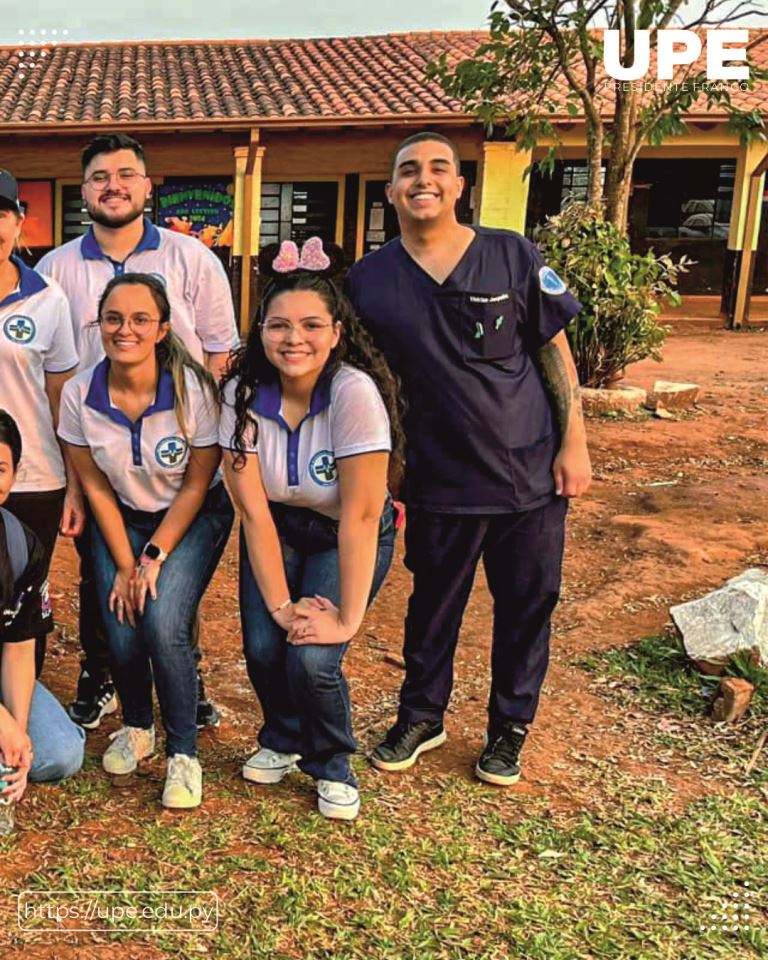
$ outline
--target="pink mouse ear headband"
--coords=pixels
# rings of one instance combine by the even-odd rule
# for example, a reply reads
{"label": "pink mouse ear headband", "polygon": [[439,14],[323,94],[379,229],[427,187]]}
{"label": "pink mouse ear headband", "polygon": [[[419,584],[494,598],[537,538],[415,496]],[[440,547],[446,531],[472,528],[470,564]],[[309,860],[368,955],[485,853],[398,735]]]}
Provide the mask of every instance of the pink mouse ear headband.
{"label": "pink mouse ear headband", "polygon": [[281,242],[277,256],[272,262],[272,268],[275,273],[284,274],[300,269],[316,272],[327,270],[331,264],[331,260],[323,249],[321,237],[314,236],[308,239],[303,245],[300,254],[296,243],[290,240]]}

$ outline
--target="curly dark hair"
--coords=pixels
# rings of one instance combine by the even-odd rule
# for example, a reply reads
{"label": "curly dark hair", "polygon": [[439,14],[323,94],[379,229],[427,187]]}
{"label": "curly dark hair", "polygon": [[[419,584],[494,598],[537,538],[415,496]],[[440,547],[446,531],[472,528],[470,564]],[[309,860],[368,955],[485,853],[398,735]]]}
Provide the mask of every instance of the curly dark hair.
{"label": "curly dark hair", "polygon": [[268,359],[263,348],[260,325],[270,302],[279,294],[296,291],[313,291],[321,297],[335,323],[341,323],[341,335],[338,345],[333,348],[321,376],[333,377],[344,361],[371,376],[383,399],[390,421],[392,450],[389,462],[389,487],[397,495],[403,477],[405,442],[402,426],[403,404],[399,381],[357,317],[351,303],[332,280],[312,272],[300,270],[274,278],[267,286],[245,343],[234,353],[220,384],[222,400],[225,386],[232,380],[236,381],[235,398],[236,427],[233,442],[235,454],[233,467],[241,470],[245,464],[245,432],[255,441],[256,424],[248,418],[248,410],[259,384],[274,383],[279,377],[278,371]]}

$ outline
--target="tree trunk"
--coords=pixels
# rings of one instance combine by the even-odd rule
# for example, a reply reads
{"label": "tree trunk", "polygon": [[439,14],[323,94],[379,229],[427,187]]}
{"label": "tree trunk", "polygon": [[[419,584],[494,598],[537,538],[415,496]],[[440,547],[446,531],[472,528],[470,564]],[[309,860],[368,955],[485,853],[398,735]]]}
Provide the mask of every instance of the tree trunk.
{"label": "tree trunk", "polygon": [[606,206],[605,219],[611,223],[623,234],[627,234],[628,222],[628,210],[631,188],[631,164],[628,169],[624,168],[623,172],[616,171],[611,187],[606,193]]}
{"label": "tree trunk", "polygon": [[588,117],[586,128],[587,150],[587,203],[594,207],[596,215],[602,217],[603,213],[601,204],[603,190],[601,172],[603,143],[604,137],[602,125],[595,125]]}
{"label": "tree trunk", "polygon": [[[637,104],[638,94],[633,83],[618,83],[615,88],[615,103],[614,118],[610,133],[610,156],[607,164],[605,188],[606,206],[605,218],[624,234],[627,230],[628,210],[633,163],[635,154],[633,137],[637,114]],[[622,56],[623,63],[634,57],[634,7],[627,7],[628,22],[624,40],[625,46]]]}

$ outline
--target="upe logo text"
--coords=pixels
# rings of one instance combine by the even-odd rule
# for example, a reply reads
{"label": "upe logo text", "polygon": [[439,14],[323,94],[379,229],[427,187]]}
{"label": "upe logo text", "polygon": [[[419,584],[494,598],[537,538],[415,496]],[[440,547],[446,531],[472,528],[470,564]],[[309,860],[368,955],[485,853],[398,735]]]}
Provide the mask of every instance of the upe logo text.
{"label": "upe logo text", "polygon": [[[706,75],[708,80],[734,80],[741,81],[749,79],[749,68],[746,63],[742,66],[725,65],[733,61],[746,61],[746,46],[749,40],[749,32],[745,29],[711,29],[704,32],[706,47]],[[702,38],[695,31],[680,29],[664,29],[657,32],[657,75],[659,80],[672,80],[675,67],[693,64],[702,54]],[[604,59],[606,72],[614,79],[622,81],[639,80],[647,75],[650,65],[650,30],[635,30],[634,63],[623,67],[620,60],[620,32],[616,30],[604,30]]]}

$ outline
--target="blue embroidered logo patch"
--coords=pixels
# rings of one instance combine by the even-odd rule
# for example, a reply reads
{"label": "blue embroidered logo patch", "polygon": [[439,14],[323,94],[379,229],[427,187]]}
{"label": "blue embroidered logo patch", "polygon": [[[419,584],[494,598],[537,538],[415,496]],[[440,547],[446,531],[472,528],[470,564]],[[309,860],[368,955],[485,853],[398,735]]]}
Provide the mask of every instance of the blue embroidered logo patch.
{"label": "blue embroidered logo patch", "polygon": [[321,486],[332,486],[337,482],[338,476],[338,471],[335,459],[332,451],[324,450],[316,453],[309,462],[308,468],[308,472],[313,481]]}
{"label": "blue embroidered logo patch", "polygon": [[545,265],[541,267],[538,274],[540,289],[551,296],[559,296],[566,292],[567,288],[564,282],[551,267]]}
{"label": "blue embroidered logo patch", "polygon": [[157,462],[162,466],[168,468],[172,468],[178,465],[184,458],[187,452],[188,445],[184,437],[170,436],[159,441],[156,446],[155,451],[155,457]]}
{"label": "blue embroidered logo patch", "polygon": [[21,315],[13,315],[6,320],[3,326],[3,330],[6,338],[12,342],[22,344],[27,344],[33,341],[36,335],[36,324],[31,318]]}

